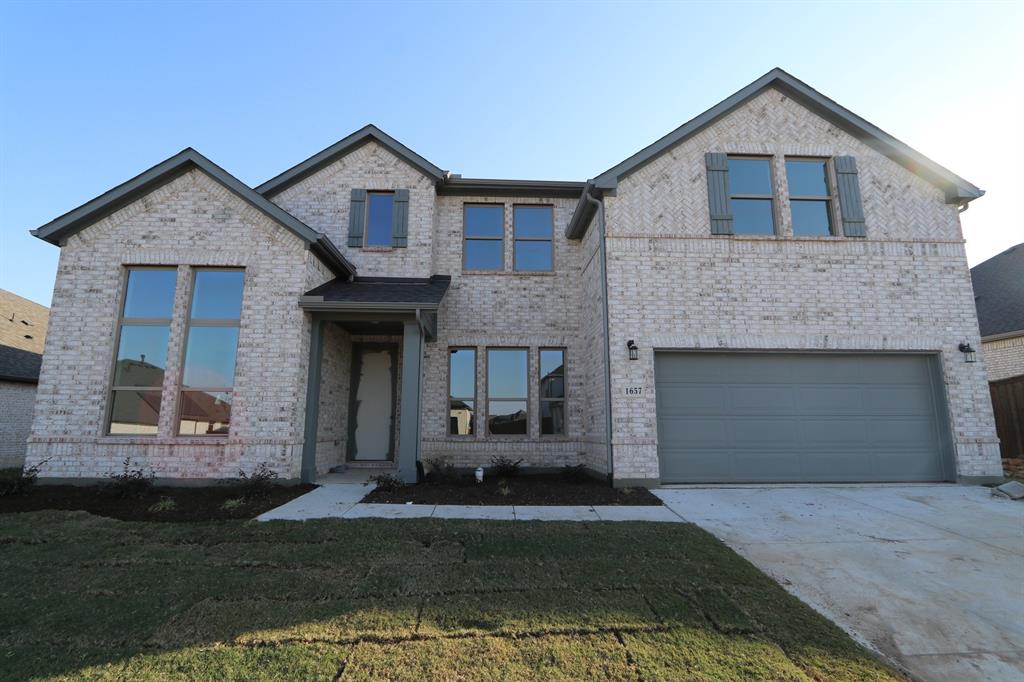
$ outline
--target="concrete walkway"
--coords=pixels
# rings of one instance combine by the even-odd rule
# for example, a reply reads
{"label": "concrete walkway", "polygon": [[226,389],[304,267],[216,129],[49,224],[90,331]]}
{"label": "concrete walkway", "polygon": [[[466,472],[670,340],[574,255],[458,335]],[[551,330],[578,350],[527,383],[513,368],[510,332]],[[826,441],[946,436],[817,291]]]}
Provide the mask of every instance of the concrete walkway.
{"label": "concrete walkway", "polygon": [[681,518],[666,506],[500,506],[393,504],[362,504],[358,501],[370,492],[370,488],[360,483],[326,481],[320,487],[285,504],[256,517],[258,521],[282,520],[305,520],[323,518],[387,518],[391,519],[414,518],[459,518],[464,519],[564,521],[629,521],[682,522]]}
{"label": "concrete walkway", "polygon": [[674,512],[710,531],[817,610],[924,681],[1024,680],[1024,503],[993,498],[986,487],[936,486],[765,487],[661,489],[655,492]]}

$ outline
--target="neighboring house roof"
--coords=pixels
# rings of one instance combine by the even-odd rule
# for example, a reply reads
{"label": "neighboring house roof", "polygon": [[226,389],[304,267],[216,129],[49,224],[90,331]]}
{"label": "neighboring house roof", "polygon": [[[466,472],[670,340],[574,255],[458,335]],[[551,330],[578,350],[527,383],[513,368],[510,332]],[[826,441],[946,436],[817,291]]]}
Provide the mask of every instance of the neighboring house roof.
{"label": "neighboring house roof", "polygon": [[0,381],[9,381],[27,383],[38,383],[42,358],[41,354],[5,345],[0,345]]}
{"label": "neighboring house roof", "polygon": [[126,182],[31,232],[34,236],[57,245],[65,238],[90,225],[159,187],[197,167],[229,190],[302,239],[317,256],[337,274],[347,276],[355,275],[355,267],[348,262],[327,236],[315,230],[264,197],[192,148],[187,148]]}
{"label": "neighboring house roof", "polygon": [[371,141],[378,143],[438,183],[444,179],[446,172],[433,164],[412,150],[385,133],[371,123],[255,188],[262,196],[275,194],[298,182]]}
{"label": "neighboring house roof", "polygon": [[1009,249],[970,269],[980,330],[982,338],[1016,332],[1024,332],[1024,242]]}
{"label": "neighboring house roof", "polygon": [[319,307],[372,308],[377,309],[386,308],[398,310],[435,309],[439,306],[450,284],[451,276],[433,276],[429,278],[358,277],[350,281],[339,278],[326,283],[307,292],[299,302],[304,307]]}
{"label": "neighboring house roof", "polygon": [[0,344],[29,351],[35,353],[42,353],[47,332],[49,311],[47,307],[26,299],[6,290],[0,289]]}
{"label": "neighboring house roof", "polygon": [[[984,191],[930,159],[781,69],[777,67],[729,97],[588,182],[587,192],[615,189],[620,180],[720,119],[769,88],[775,88],[830,122],[944,191],[947,203],[964,204],[983,195]],[[582,238],[596,208],[582,197],[565,232],[568,238]]]}

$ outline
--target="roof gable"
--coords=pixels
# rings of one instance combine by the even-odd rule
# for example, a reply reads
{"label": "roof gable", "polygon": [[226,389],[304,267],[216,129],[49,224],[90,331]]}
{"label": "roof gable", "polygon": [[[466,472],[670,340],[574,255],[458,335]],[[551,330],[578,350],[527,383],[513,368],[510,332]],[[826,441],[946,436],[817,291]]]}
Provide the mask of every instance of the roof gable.
{"label": "roof gable", "polygon": [[372,124],[368,124],[362,128],[255,188],[257,192],[265,196],[274,195],[329,165],[354,150],[372,141],[376,142],[437,183],[443,182],[447,173]]}
{"label": "roof gable", "polygon": [[970,269],[981,336],[986,337],[1024,331],[1024,242],[1011,248]]}
{"label": "roof gable", "polygon": [[193,169],[198,169],[302,239],[313,252],[337,274],[347,276],[355,275],[355,267],[346,260],[328,238],[264,197],[191,147],[182,151],[122,184],[31,232],[34,236],[59,246],[61,241]]}
{"label": "roof gable", "polygon": [[594,185],[599,189],[615,189],[620,178],[631,173],[668,150],[707,127],[769,88],[777,89],[807,108],[946,192],[946,203],[964,203],[984,195],[982,190],[926,157],[781,69],[777,67],[734,94],[595,178]]}

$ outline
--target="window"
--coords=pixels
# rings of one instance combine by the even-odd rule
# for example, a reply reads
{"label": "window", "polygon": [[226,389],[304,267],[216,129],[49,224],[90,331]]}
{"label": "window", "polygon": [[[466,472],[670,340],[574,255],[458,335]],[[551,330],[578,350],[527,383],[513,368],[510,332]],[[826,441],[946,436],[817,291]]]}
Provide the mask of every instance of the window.
{"label": "window", "polygon": [[196,270],[195,275],[184,360],[178,433],[182,435],[226,435],[229,429],[236,356],[239,332],[244,274],[242,270]]}
{"label": "window", "polygon": [[392,247],[392,226],[394,203],[394,192],[368,192],[367,197],[367,214],[365,235],[365,246]]}
{"label": "window", "polygon": [[733,219],[733,234],[771,235],[775,234],[770,158],[728,157],[729,200],[730,208]]}
{"label": "window", "polygon": [[488,433],[495,435],[525,435],[527,431],[527,395],[528,373],[528,353],[526,349],[487,349]]}
{"label": "window", "polygon": [[514,253],[514,270],[519,271],[551,271],[553,267],[552,243],[553,235],[553,210],[551,206],[520,206],[513,207]]}
{"label": "window", "polygon": [[157,433],[166,363],[170,325],[173,309],[177,272],[172,268],[129,268],[119,328],[117,349],[115,357],[107,430],[110,435],[153,435]]}
{"label": "window", "polygon": [[464,268],[468,270],[502,270],[504,266],[504,251],[503,247],[504,227],[504,205],[465,204],[464,209]]}
{"label": "window", "polygon": [[833,234],[831,215],[831,200],[826,159],[786,159],[785,163],[793,225],[794,235],[809,235],[828,236]]}
{"label": "window", "polygon": [[476,350],[471,348],[454,348],[450,350],[449,363],[449,435],[474,435],[474,427],[476,388]]}
{"label": "window", "polygon": [[561,349],[541,349],[539,366],[540,370],[539,388],[540,398],[540,435],[565,435],[565,400],[564,361],[565,351]]}

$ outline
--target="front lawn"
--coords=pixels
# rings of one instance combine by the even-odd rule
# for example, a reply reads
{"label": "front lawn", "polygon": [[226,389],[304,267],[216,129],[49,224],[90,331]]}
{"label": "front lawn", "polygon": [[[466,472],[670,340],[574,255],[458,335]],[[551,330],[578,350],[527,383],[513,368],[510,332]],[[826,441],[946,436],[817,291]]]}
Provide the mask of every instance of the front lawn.
{"label": "front lawn", "polygon": [[331,520],[307,522],[130,523],[72,511],[0,515],[0,679],[55,678],[59,679],[378,680],[486,679],[738,680],[887,679],[898,678],[845,635],[707,533],[687,524],[508,522],[447,520]]}

